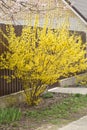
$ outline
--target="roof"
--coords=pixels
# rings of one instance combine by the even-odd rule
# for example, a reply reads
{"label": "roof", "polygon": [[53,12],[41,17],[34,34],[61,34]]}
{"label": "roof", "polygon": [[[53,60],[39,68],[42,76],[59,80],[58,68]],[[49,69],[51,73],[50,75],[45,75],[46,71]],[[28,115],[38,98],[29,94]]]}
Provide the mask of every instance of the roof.
{"label": "roof", "polygon": [[87,0],[63,0],[63,2],[69,6],[69,8],[81,19],[87,26]]}

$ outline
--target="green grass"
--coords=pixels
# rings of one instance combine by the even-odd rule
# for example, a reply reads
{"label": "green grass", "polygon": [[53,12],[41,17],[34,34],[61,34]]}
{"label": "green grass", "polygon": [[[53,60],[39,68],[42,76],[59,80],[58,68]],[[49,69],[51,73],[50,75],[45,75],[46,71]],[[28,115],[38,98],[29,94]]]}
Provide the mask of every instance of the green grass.
{"label": "green grass", "polygon": [[[59,120],[59,124],[63,119],[64,122],[66,118],[67,119],[70,118],[70,114],[72,114],[78,112],[80,110],[84,109],[86,107],[87,109],[87,95],[76,94],[74,95],[73,95],[67,98],[62,101],[60,102],[62,103],[57,103],[53,105],[46,108],[41,109],[37,110],[28,110],[24,112],[23,112],[27,118],[28,116],[30,120],[31,118],[31,121],[40,122],[42,122],[44,120],[47,122],[54,123],[58,123]],[[21,113],[20,109],[16,108],[3,108],[5,109],[0,109],[0,124],[4,124],[13,122],[13,127],[17,127],[18,125],[19,124],[15,124],[15,121],[21,120],[20,119],[22,115],[22,111]],[[44,96],[46,96],[47,97],[43,97],[46,98],[53,96],[49,94],[48,94]]]}
{"label": "green grass", "polygon": [[5,109],[0,109],[0,124],[10,123],[14,121],[20,120],[22,114],[20,110],[16,108],[3,108]]}
{"label": "green grass", "polygon": [[53,106],[43,109],[39,110],[35,110],[29,111],[29,109],[26,113],[26,116],[30,118],[33,118],[35,120],[40,120],[44,119],[49,120],[49,118],[51,122],[51,120],[55,120],[59,118],[59,119],[64,118],[68,118],[70,114],[70,113],[74,113],[79,111],[79,110],[84,108],[87,107],[87,95],[84,95],[86,96],[79,94],[75,94],[77,95],[73,95],[73,96],[68,98],[64,100],[59,104],[51,105]]}

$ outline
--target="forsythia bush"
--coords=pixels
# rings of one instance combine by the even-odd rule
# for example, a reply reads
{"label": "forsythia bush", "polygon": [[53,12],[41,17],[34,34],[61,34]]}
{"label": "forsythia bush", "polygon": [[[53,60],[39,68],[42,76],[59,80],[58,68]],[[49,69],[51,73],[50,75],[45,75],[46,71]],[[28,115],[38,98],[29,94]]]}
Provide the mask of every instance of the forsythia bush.
{"label": "forsythia bush", "polygon": [[37,28],[36,24],[33,28],[29,26],[27,26],[22,29],[22,33],[21,36],[16,36],[15,32],[14,31],[14,27],[10,26],[7,26],[6,31],[7,29],[7,34],[4,34],[0,29],[0,33],[7,39],[8,43],[7,51],[0,55],[0,69],[6,69],[13,70],[13,75],[11,75],[12,79],[17,77],[21,81],[24,88],[24,90],[26,98],[27,103],[30,105],[38,104],[40,100],[39,98],[41,94],[45,91],[48,85],[48,84],[52,84],[58,80],[61,76],[65,77],[87,69],[87,65],[86,63],[87,61],[84,56],[86,52],[85,51],[85,47],[82,43],[80,36],[70,35],[68,30],[66,27],[62,27],[61,29],[53,31],[50,29],[47,30],[45,25],[43,29]]}

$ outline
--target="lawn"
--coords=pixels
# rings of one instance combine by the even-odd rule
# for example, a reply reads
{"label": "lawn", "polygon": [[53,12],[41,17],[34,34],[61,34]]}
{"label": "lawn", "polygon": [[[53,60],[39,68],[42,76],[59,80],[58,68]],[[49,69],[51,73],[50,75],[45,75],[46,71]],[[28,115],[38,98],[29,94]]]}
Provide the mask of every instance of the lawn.
{"label": "lawn", "polygon": [[74,95],[64,94],[47,93],[42,96],[42,102],[37,106],[33,106],[31,107],[29,106],[25,103],[20,104],[16,104],[14,108],[14,106],[10,106],[10,108],[6,108],[2,110],[1,108],[0,113],[0,129],[17,130],[36,130],[39,126],[41,130],[47,129],[48,125],[51,127],[61,127],[61,126],[79,118],[84,115],[87,114],[87,95],[83,95],[77,94]]}

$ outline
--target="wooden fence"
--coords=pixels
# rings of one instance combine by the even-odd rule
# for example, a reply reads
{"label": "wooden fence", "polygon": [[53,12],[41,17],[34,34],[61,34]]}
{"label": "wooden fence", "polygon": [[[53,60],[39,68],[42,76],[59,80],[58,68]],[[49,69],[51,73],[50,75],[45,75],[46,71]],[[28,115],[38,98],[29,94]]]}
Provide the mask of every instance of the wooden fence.
{"label": "wooden fence", "polygon": [[[18,79],[12,80],[12,82],[11,83],[7,83],[6,81],[7,80],[1,77],[4,75],[11,75],[13,72],[9,70],[0,70],[0,96],[2,96],[17,92],[23,90],[22,86]],[[14,26],[15,30],[15,32],[17,36],[21,34],[22,28],[22,26],[20,25],[16,26]],[[0,54],[4,52],[6,50],[5,46],[3,46],[0,42]],[[2,29],[5,34],[6,32],[6,25],[4,24],[0,24],[0,28]],[[0,39],[6,43],[7,44],[8,44],[5,38],[1,35],[0,34]]]}
{"label": "wooden fence", "polygon": [[[8,70],[3,70],[1,71],[0,69],[0,96],[2,96],[16,92],[17,92],[21,90],[23,90],[23,88],[21,84],[18,79],[12,80],[12,82],[11,83],[7,83],[5,79],[1,78],[1,75],[9,75],[13,73],[12,71]],[[15,32],[17,36],[21,34],[22,30],[22,26],[20,25],[16,25],[18,26],[14,26],[15,30]],[[82,32],[77,32],[76,31],[77,35],[81,35],[82,39],[85,44],[86,40],[86,33]],[[6,49],[0,42],[0,54],[4,52]],[[5,34],[6,32],[6,25],[4,24],[0,24],[0,28],[2,29]],[[7,44],[6,38],[5,40],[4,37],[1,35],[0,34],[0,39],[2,40]],[[74,31],[71,31],[72,34]]]}

